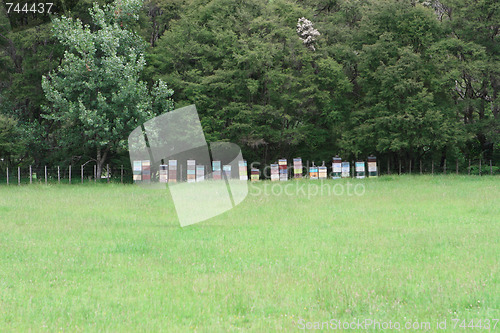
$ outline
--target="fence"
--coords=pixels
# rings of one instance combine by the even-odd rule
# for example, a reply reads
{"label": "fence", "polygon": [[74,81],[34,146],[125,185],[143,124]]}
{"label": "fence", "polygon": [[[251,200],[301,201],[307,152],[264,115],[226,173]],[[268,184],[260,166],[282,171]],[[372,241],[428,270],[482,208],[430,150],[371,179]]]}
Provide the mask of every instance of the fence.
{"label": "fence", "polygon": [[107,182],[132,183],[132,171],[130,167],[122,166],[114,166],[106,165],[102,171],[101,178],[97,179],[97,165],[89,165],[81,166],[67,165],[51,167],[46,166],[40,167],[29,166],[25,167],[3,168],[0,172],[0,184],[46,184],[50,183],[67,184],[79,184],[86,183]]}
{"label": "fence", "polygon": [[455,174],[478,175],[492,175],[500,173],[500,167],[494,165],[492,160],[470,159],[461,159],[449,160],[445,159],[441,161],[437,162],[433,160],[414,160],[402,161],[403,160],[394,161],[387,159],[385,162],[386,165],[380,164],[381,174]]}
{"label": "fence", "polygon": [[[101,178],[97,180],[97,165],[71,165],[51,167],[44,166],[40,167],[28,166],[22,167],[6,168],[0,171],[0,184],[16,185],[27,184],[67,184],[100,183],[133,183],[133,175],[132,168],[127,165],[113,166],[107,165],[103,167]],[[400,161],[396,162],[389,160],[383,161],[378,160],[377,165],[377,175],[420,174],[442,175],[451,174],[474,175],[495,175],[500,174],[500,167],[494,165],[492,160],[456,160],[451,163],[446,160],[440,162],[420,160],[416,162],[408,161],[404,162]],[[267,166],[259,168],[260,174],[259,179],[271,179],[271,169]],[[179,181],[187,181],[186,166],[179,164],[178,169]],[[314,165],[314,161],[304,161],[302,173],[304,178],[308,178],[308,168]],[[289,178],[296,176],[292,160],[287,165]],[[159,171],[152,165],[151,175],[153,180],[159,180]],[[355,177],[355,161],[350,161],[350,177]],[[325,163],[329,176],[333,177],[332,163]],[[252,162],[247,165],[247,174],[251,174],[250,170],[256,168]],[[238,178],[237,172],[233,174],[234,178]],[[208,165],[204,173],[208,175]]]}

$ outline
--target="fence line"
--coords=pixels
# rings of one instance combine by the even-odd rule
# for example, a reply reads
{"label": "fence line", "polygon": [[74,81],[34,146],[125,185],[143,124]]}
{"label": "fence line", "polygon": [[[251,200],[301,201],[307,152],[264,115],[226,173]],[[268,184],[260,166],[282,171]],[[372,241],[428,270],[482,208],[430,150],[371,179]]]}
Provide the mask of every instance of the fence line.
{"label": "fence line", "polygon": [[[102,172],[100,181],[97,177],[97,166],[93,165],[90,172],[87,167],[87,173],[84,166],[80,165],[79,174],[75,173],[72,165],[52,167],[43,166],[38,168],[31,165],[23,167],[17,166],[17,178],[14,171],[8,167],[0,171],[0,184],[12,185],[12,179],[17,179],[17,185],[25,184],[42,183],[48,184],[54,182],[72,184],[72,177],[79,176],[81,181],[79,183],[91,182],[96,183],[101,181],[108,183],[133,183],[133,172],[131,167],[125,167],[122,165],[114,167],[106,163],[106,167]],[[475,161],[470,159],[462,162],[462,168],[460,168],[460,161],[456,158],[455,165],[455,174],[474,175],[495,175],[500,174],[500,166],[494,166],[492,160],[484,161],[480,159]],[[434,160],[430,161],[430,169],[426,169],[429,165],[425,160],[419,159],[419,174],[437,174]],[[405,167],[399,158],[397,165],[397,171],[398,175],[405,174],[414,174],[413,169],[413,164],[410,160]],[[390,161],[388,158],[386,173],[381,167],[381,161],[377,161],[377,175],[391,175],[392,170]],[[437,168],[442,175],[452,174],[447,167],[447,160],[443,159],[442,164],[442,168]],[[313,161],[308,161],[303,167],[303,172],[304,178],[308,178],[308,173],[309,167],[315,165]],[[178,172],[180,181],[188,180],[180,163]],[[355,178],[355,163],[351,160],[350,171],[350,176]],[[292,179],[293,171],[293,166],[288,164],[288,177]],[[159,171],[152,167],[151,175],[157,178],[159,177]],[[265,179],[271,175],[263,175],[261,171],[265,168],[260,168],[260,178]],[[250,174],[251,164],[247,166],[247,174]],[[328,170],[332,170],[331,165],[325,164]],[[467,166],[463,166],[464,162],[468,162]]]}

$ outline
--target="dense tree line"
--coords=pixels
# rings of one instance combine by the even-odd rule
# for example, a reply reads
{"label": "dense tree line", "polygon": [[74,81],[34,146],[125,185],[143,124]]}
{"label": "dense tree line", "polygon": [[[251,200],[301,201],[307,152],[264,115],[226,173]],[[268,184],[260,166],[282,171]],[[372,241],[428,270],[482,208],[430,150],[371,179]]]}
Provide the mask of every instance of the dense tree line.
{"label": "dense tree line", "polygon": [[[52,16],[32,13],[8,13],[5,6],[0,7],[0,155],[8,165],[35,164],[84,163],[90,159],[126,163],[125,132],[134,127],[116,121],[124,111],[134,115],[134,122],[142,121],[172,107],[169,103],[161,104],[158,99],[171,97],[176,107],[196,103],[208,141],[226,140],[240,144],[247,159],[270,163],[281,157],[299,156],[312,160],[330,160],[335,153],[352,160],[374,154],[385,160],[413,162],[424,159],[492,159],[500,163],[500,44],[500,4],[494,0],[443,0],[437,1],[391,0],[146,0],[138,10],[136,20],[121,19],[122,10],[135,1],[96,1],[116,13],[117,28],[105,30],[92,16],[93,1],[54,1],[55,12]],[[125,82],[109,84],[98,73],[110,63],[103,60],[107,47],[93,54],[93,59],[68,64],[69,59],[84,59],[88,52],[75,45],[75,40],[55,25],[63,15],[71,26],[79,18],[83,36],[86,30],[100,36],[95,45],[113,44],[115,39],[128,38],[123,31],[132,31],[141,39],[134,42],[134,59],[145,59],[134,73],[134,89]],[[59,77],[63,71],[75,73],[82,70],[81,83],[93,81],[93,89],[104,92],[99,95],[86,95],[88,103],[69,93],[61,100],[56,87],[67,89],[67,80]],[[113,87],[127,90],[131,94],[112,101]],[[117,127],[121,128],[108,137],[98,134]],[[117,57],[131,56],[123,50],[114,53]],[[78,43],[84,49],[89,45],[82,39]],[[145,102],[146,91],[151,91],[151,97]],[[169,86],[158,86],[158,79]]]}

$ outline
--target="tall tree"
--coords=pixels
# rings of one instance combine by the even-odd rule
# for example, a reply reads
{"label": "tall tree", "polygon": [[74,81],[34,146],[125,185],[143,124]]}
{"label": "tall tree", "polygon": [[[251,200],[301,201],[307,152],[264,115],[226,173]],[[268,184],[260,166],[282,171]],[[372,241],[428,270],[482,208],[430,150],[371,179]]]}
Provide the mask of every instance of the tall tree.
{"label": "tall tree", "polygon": [[448,97],[443,104],[440,94],[440,87],[434,83],[437,79],[431,69],[433,68],[432,48],[444,35],[438,21],[431,10],[420,5],[413,6],[410,1],[387,1],[380,3],[367,5],[364,9],[355,43],[357,50],[358,75],[357,80],[360,87],[360,97],[350,119],[351,130],[346,132],[342,139],[343,148],[357,156],[377,152],[390,158],[407,160],[421,157],[428,152],[444,152],[448,147],[463,143],[464,135],[459,126],[459,120],[452,108],[452,99]]}
{"label": "tall tree", "polygon": [[459,113],[468,132],[473,134],[473,140],[469,141],[468,153],[475,157],[492,158],[495,145],[500,139],[500,103],[499,99],[500,89],[500,2],[492,0],[464,1],[459,0],[435,0],[431,2],[437,13],[442,13],[442,23],[449,30],[449,35],[435,49],[436,56],[440,59],[436,68],[442,77],[446,79],[458,113]]}
{"label": "tall tree", "polygon": [[270,162],[281,156],[309,153],[329,141],[326,123],[335,118],[334,114],[344,95],[351,87],[340,65],[312,43],[304,44],[297,30],[299,19],[308,14],[307,10],[289,1],[242,1],[216,0],[207,2],[199,2],[197,8],[186,13],[163,35],[155,49],[152,63],[160,77],[169,81],[176,91],[177,101],[181,104],[196,103],[209,141],[228,140],[241,144],[248,158]]}
{"label": "tall tree", "polygon": [[17,121],[4,115],[0,114],[0,161],[5,163],[8,166],[13,164],[13,158],[19,157],[24,148],[24,142],[22,134],[18,125]]}
{"label": "tall tree", "polygon": [[56,121],[60,126],[57,136],[61,143],[70,148],[81,147],[94,150],[98,177],[109,153],[125,148],[127,136],[130,132],[149,118],[172,109],[174,104],[170,98],[174,92],[160,79],[149,92],[146,83],[140,80],[140,75],[145,65],[144,52],[145,44],[139,36],[127,28],[136,21],[142,6],[142,0],[118,0],[101,8],[96,3],[90,11],[92,25],[84,24],[78,19],[64,17],[53,19],[53,31],[56,37],[66,48],[62,64],[53,72],[43,77],[42,84],[47,100],[51,102],[47,118]]}
{"label": "tall tree", "polygon": [[[55,0],[50,13],[39,13],[15,11],[15,4],[9,8],[11,12],[7,13],[8,6],[3,2],[0,6],[0,113],[16,119],[26,138],[25,142],[27,149],[26,163],[38,165],[57,162],[61,162],[68,157],[59,156],[60,148],[54,139],[53,131],[56,127],[53,121],[44,119],[42,106],[47,103],[41,84],[41,77],[59,65],[64,52],[63,48],[51,32],[51,15],[65,15],[79,18],[85,23],[89,23],[88,9],[93,5],[91,0],[80,1],[74,0]],[[97,3],[104,3],[104,0],[98,0]],[[76,151],[68,155],[71,156],[77,153]],[[44,9],[49,9],[47,4]]]}

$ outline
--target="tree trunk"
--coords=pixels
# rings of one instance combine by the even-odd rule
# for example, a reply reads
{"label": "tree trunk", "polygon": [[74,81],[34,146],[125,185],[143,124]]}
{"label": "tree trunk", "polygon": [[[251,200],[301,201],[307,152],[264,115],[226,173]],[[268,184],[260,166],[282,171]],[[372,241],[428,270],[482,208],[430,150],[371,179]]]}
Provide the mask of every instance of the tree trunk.
{"label": "tree trunk", "polygon": [[101,179],[102,169],[106,159],[107,155],[109,149],[107,147],[104,152],[101,152],[101,150],[99,147],[97,150],[96,165],[97,163],[96,177],[97,179]]}

